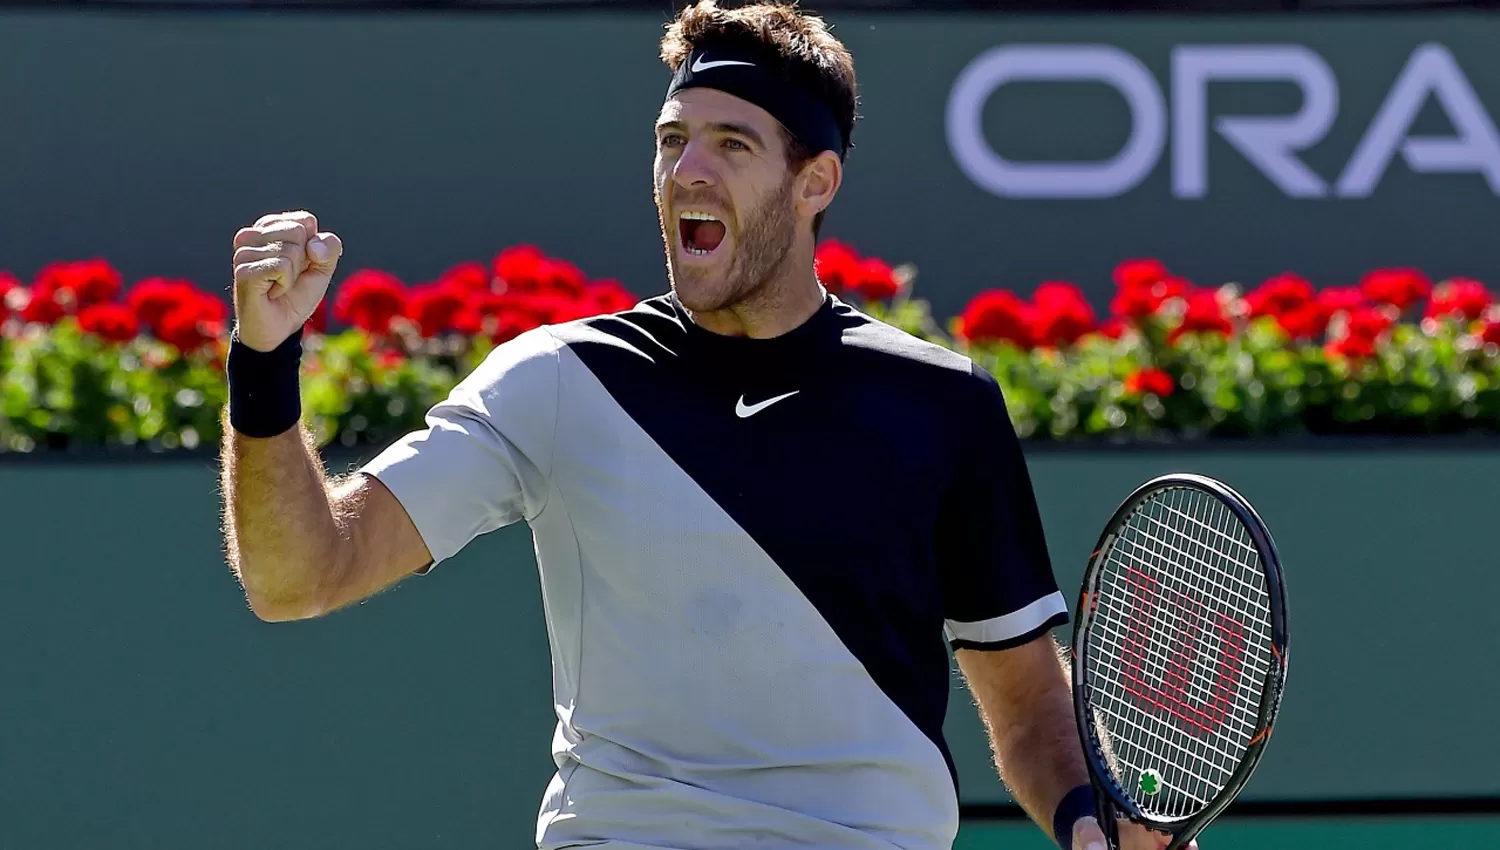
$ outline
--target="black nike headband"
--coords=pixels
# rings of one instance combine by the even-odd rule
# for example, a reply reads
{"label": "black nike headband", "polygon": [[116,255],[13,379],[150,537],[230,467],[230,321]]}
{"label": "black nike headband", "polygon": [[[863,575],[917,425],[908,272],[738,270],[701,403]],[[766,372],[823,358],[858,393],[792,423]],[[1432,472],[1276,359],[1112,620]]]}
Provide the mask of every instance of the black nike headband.
{"label": "black nike headband", "polygon": [[682,90],[697,87],[713,88],[755,104],[770,113],[799,141],[815,153],[829,149],[843,159],[849,145],[829,106],[768,61],[762,53],[751,48],[725,43],[696,47],[676,70],[666,94],[668,98]]}

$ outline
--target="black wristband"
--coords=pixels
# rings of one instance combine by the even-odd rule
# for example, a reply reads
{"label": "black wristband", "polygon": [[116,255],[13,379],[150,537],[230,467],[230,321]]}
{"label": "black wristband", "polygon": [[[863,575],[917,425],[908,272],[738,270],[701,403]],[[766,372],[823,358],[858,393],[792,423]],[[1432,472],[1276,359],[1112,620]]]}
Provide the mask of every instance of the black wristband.
{"label": "black wristband", "polygon": [[1098,817],[1094,791],[1091,785],[1082,785],[1072,789],[1062,798],[1055,811],[1053,818],[1053,833],[1062,850],[1071,850],[1072,845],[1073,829],[1077,821],[1085,817]]}
{"label": "black wristband", "polygon": [[229,402],[229,419],[234,430],[248,437],[265,438],[279,435],[296,426],[301,417],[300,388],[301,345],[303,332],[300,328],[271,352],[261,352],[242,344],[237,334],[232,337],[226,363]]}

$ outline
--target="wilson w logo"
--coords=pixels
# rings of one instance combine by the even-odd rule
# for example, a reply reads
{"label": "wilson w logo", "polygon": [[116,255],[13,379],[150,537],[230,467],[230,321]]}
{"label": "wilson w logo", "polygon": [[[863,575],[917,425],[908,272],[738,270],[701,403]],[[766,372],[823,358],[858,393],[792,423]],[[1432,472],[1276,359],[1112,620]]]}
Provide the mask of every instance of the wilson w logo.
{"label": "wilson w logo", "polygon": [[[1237,689],[1244,663],[1246,635],[1245,626],[1225,613],[1207,610],[1201,601],[1172,588],[1164,600],[1159,580],[1131,567],[1127,574],[1132,598],[1122,655],[1123,686],[1143,710],[1164,712],[1176,718],[1185,731],[1203,736],[1220,733],[1234,706]],[[1213,629],[1217,652],[1203,633],[1205,622]],[[1202,673],[1212,663],[1212,677],[1206,681]]]}

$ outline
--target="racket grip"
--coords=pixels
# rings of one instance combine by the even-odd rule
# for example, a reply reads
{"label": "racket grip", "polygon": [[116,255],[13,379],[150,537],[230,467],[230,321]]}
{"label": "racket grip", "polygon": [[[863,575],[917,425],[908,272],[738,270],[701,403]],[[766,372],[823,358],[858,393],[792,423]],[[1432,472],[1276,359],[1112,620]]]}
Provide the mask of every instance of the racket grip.
{"label": "racket grip", "polygon": [[1109,797],[1095,783],[1094,790],[1098,822],[1105,837],[1108,850],[1120,850],[1117,822],[1113,806]]}

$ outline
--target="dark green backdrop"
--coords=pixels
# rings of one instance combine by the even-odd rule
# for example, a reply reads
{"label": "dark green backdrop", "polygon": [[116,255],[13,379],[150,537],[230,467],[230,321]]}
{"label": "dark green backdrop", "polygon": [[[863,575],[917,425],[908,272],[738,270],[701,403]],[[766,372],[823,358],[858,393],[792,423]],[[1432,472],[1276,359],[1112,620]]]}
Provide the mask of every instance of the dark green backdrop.
{"label": "dark green backdrop", "polygon": [[[1491,850],[1500,843],[1500,818],[1428,818],[1397,821],[1375,818],[1357,819],[1262,821],[1227,818],[1214,824],[1201,840],[1204,850],[1324,850],[1350,848],[1361,850],[1413,850],[1431,848],[1447,850]],[[968,824],[963,830],[953,850],[1056,850],[1039,830],[1025,824]]]}
{"label": "dark green backdrop", "polygon": [[[526,846],[550,765],[551,715],[549,661],[528,532],[519,526],[481,538],[435,573],[320,621],[270,625],[249,613],[220,553],[214,465],[202,459],[149,464],[0,462],[0,680],[8,684],[0,706],[0,848],[365,848]],[[1490,541],[1500,490],[1500,452],[1391,450],[1330,452],[1041,452],[1030,460],[1060,583],[1071,589],[1101,524],[1128,489],[1158,472],[1185,470],[1221,476],[1255,502],[1276,535],[1286,561],[1292,621],[1289,688],[1281,723],[1247,797],[1280,800],[1500,794],[1492,708],[1500,699],[1500,680],[1489,671],[1500,572]],[[969,803],[1003,802],[968,695],[955,684],[949,731]]]}
{"label": "dark green backdrop", "polygon": [[[154,274],[191,277],[208,286],[228,283],[231,234],[264,212],[307,207],[345,237],[348,269],[375,265],[420,282],[458,260],[487,258],[507,244],[526,241],[575,260],[595,276],[618,276],[642,296],[663,289],[661,247],[649,194],[651,125],[667,82],[654,50],[663,19],[649,13],[427,14],[0,12],[0,267],[28,277],[48,260],[103,255],[119,263],[131,279]],[[1071,279],[1102,297],[1112,265],[1128,256],[1158,255],[1199,282],[1248,282],[1293,268],[1324,284],[1347,283],[1377,264],[1418,264],[1435,274],[1492,277],[1500,260],[1495,191],[1478,174],[1415,174],[1397,154],[1371,198],[1289,199],[1211,129],[1208,137],[1209,191],[1201,200],[1176,200],[1171,187],[1171,133],[1159,165],[1139,187],[1108,200],[1004,200],[976,187],[954,163],[943,124],[948,95],[959,72],[983,52],[999,45],[1093,43],[1124,49],[1149,70],[1171,111],[1171,51],[1186,44],[1306,45],[1325,61],[1337,82],[1337,118],[1303,159],[1326,182],[1336,179],[1416,47],[1432,42],[1448,49],[1488,116],[1500,112],[1500,14],[1051,18],[986,15],[837,14],[832,19],[858,59],[865,117],[826,234],[923,270],[917,287],[947,316],[980,288],[1002,284],[1028,291],[1044,278]],[[1017,159],[1108,158],[1128,137],[1125,101],[1098,83],[1028,83],[1002,89],[984,110],[986,135],[1002,153]],[[1298,90],[1285,83],[1219,82],[1208,87],[1206,125],[1225,115],[1283,114],[1300,108]],[[1449,135],[1442,110],[1429,100],[1414,131]]]}

